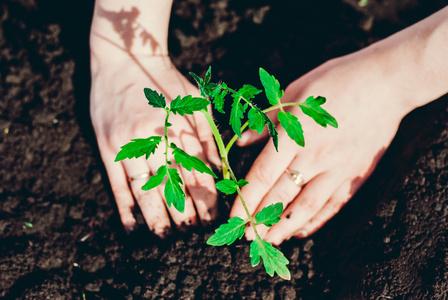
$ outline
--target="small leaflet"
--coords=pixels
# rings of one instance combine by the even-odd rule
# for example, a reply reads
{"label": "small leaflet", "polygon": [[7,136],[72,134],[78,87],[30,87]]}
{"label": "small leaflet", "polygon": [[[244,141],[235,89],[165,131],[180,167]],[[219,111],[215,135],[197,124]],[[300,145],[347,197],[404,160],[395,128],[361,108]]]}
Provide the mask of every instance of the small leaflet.
{"label": "small leaflet", "polygon": [[220,225],[220,227],[216,229],[214,234],[207,240],[207,244],[214,246],[230,245],[237,239],[241,239],[244,234],[246,221],[238,217],[234,217],[229,219],[227,223]]}
{"label": "small leaflet", "polygon": [[299,103],[300,108],[302,109],[303,113],[311,117],[318,124],[326,128],[327,124],[335,128],[338,128],[338,124],[335,118],[322,108],[320,107],[326,102],[326,98],[319,96],[315,98],[313,96],[309,96],[303,103]]}
{"label": "small leaflet", "polygon": [[278,132],[276,129],[275,124],[271,121],[267,115],[263,113],[263,116],[265,120],[266,125],[268,126],[269,136],[272,137],[274,146],[275,146],[277,153],[278,151]]}
{"label": "small leaflet", "polygon": [[156,91],[149,88],[144,88],[144,93],[150,105],[156,108],[164,108],[166,105],[165,97],[160,93],[159,95]]}
{"label": "small leaflet", "polygon": [[236,134],[241,138],[241,121],[244,117],[245,107],[240,103],[240,99],[239,98],[235,98],[233,103],[232,106],[230,118],[229,123],[231,125],[234,132]]}
{"label": "small leaflet", "polygon": [[167,169],[166,165],[162,165],[157,171],[156,175],[151,176],[147,182],[142,186],[142,190],[149,190],[156,187],[162,183],[166,175]]}
{"label": "small leaflet", "polygon": [[206,107],[211,103],[207,100],[203,98],[197,97],[193,97],[190,95],[187,96],[182,98],[179,96],[171,102],[170,109],[174,114],[179,114],[184,117],[184,114],[188,114],[192,115],[195,111],[200,111],[207,108]]}
{"label": "small leaflet", "polygon": [[201,91],[201,95],[205,98],[209,95],[210,91],[208,84],[204,83],[204,80],[192,72],[188,73],[192,76],[197,83],[200,91]]}
{"label": "small leaflet", "polygon": [[199,77],[199,76],[192,72],[190,72],[188,73],[192,76],[199,86],[203,86],[204,84],[203,79]]}
{"label": "small leaflet", "polygon": [[207,84],[210,82],[211,76],[211,67],[210,65],[206,73],[204,83]]}
{"label": "small leaflet", "polygon": [[160,136],[152,136],[145,139],[134,139],[129,143],[121,147],[121,151],[117,155],[114,162],[117,162],[127,158],[137,158],[141,156],[146,155],[146,159],[148,159],[150,155],[154,153],[162,139]]}
{"label": "small leaflet", "polygon": [[182,165],[186,170],[191,171],[193,167],[196,170],[201,173],[206,173],[216,178],[218,178],[216,174],[200,159],[196,157],[192,156],[191,156],[181,149],[177,147],[174,143],[171,143],[171,147],[173,151],[174,158],[177,164]]}
{"label": "small leaflet", "polygon": [[273,105],[279,104],[280,100],[283,96],[284,92],[280,88],[280,84],[278,80],[277,79],[262,68],[260,68],[259,71],[260,79],[263,86],[265,90],[266,95],[270,104]]}
{"label": "small leaflet", "polygon": [[248,183],[249,185],[249,182],[243,179],[239,179],[241,180],[238,180],[237,185],[241,188],[247,185]]}
{"label": "small leaflet", "polygon": [[214,88],[210,94],[210,96],[214,105],[215,109],[219,112],[224,114],[225,112],[223,108],[224,108],[225,96],[226,96],[228,92],[227,85],[223,82],[222,84],[215,87]]}
{"label": "small leaflet", "polygon": [[306,145],[305,144],[302,127],[297,117],[293,115],[289,112],[285,113],[284,111],[280,111],[278,114],[278,119],[290,138],[294,140],[298,145],[303,147]]}
{"label": "small leaflet", "polygon": [[243,98],[245,100],[249,102],[251,102],[250,100],[254,98],[254,97],[262,92],[262,90],[260,90],[253,86],[248,84],[244,84],[242,88],[240,88],[237,92],[232,95],[235,99]]}
{"label": "small leaflet", "polygon": [[215,185],[218,190],[226,194],[232,194],[236,192],[237,190],[237,186],[235,182],[231,180],[227,179],[223,179],[223,180],[217,182]]}
{"label": "small leaflet", "polygon": [[164,191],[165,197],[169,208],[172,204],[180,213],[183,213],[185,209],[185,200],[186,196],[181,186],[183,183],[177,170],[178,169],[167,168],[166,174],[167,180]]}
{"label": "small leaflet", "polygon": [[263,113],[260,109],[256,107],[252,107],[249,111],[248,113],[249,127],[250,129],[256,131],[260,135],[263,131],[265,126],[265,119],[263,115]]}
{"label": "small leaflet", "polygon": [[288,259],[284,256],[282,252],[274,247],[269,243],[260,239],[259,237],[256,237],[254,241],[250,245],[250,249],[251,265],[255,267],[260,263],[260,258],[262,259],[266,272],[272,277],[276,273],[282,278],[286,280],[290,280],[291,276],[289,271],[286,265],[289,264]]}
{"label": "small leaflet", "polygon": [[283,210],[283,202],[278,202],[280,203],[272,204],[264,208],[255,215],[255,222],[258,224],[263,224],[268,227],[272,227],[272,225],[279,222],[280,220],[280,215],[282,214]]}

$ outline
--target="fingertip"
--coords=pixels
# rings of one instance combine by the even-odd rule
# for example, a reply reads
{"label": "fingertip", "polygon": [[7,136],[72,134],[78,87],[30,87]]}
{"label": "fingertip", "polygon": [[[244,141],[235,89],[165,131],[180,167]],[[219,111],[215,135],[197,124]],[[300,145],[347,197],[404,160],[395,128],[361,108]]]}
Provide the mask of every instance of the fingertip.
{"label": "fingertip", "polygon": [[222,169],[222,163],[221,159],[217,153],[212,153],[214,154],[209,154],[207,157],[210,164],[212,165],[213,169],[220,170]]}
{"label": "fingertip", "polygon": [[255,239],[255,235],[254,231],[248,228],[247,230],[246,228],[246,232],[245,236],[247,241],[253,241]]}
{"label": "fingertip", "polygon": [[246,216],[244,209],[242,205],[239,201],[235,201],[235,203],[233,206],[229,215],[230,218],[237,217],[243,218],[243,220]]}
{"label": "fingertip", "polygon": [[165,239],[172,234],[172,231],[170,226],[167,226],[163,227],[158,227],[154,229],[154,233],[160,238],[164,240]]}
{"label": "fingertip", "polygon": [[247,131],[242,134],[241,138],[237,139],[236,144],[237,142],[237,145],[242,147],[251,145],[262,141],[268,138],[268,133],[265,129],[261,134],[256,133],[258,132],[251,131]]}
{"label": "fingertip", "polygon": [[236,143],[240,146],[244,146],[248,143],[251,138],[251,133],[249,132],[244,132],[243,134],[242,132],[241,138],[237,139]]}
{"label": "fingertip", "polygon": [[303,229],[299,230],[296,234],[295,237],[300,238],[305,238],[309,236],[309,232],[307,230]]}
{"label": "fingertip", "polygon": [[268,231],[264,238],[264,240],[272,244],[277,246],[281,244],[283,241],[287,239],[287,237],[284,233],[278,232],[273,226],[274,230],[272,229]]}
{"label": "fingertip", "polygon": [[116,200],[117,206],[121,221],[127,233],[129,233],[135,230],[137,226],[137,223],[135,218],[133,214],[133,210],[135,205],[133,199],[128,199],[128,197],[124,197],[116,196]]}
{"label": "fingertip", "polygon": [[215,221],[218,217],[218,210],[216,204],[215,206],[208,208],[206,213],[200,215],[200,219],[202,226],[207,226],[211,225],[213,221]]}
{"label": "fingertip", "polygon": [[272,237],[268,235],[267,235],[264,240],[270,243],[275,246],[279,246],[283,241],[285,239],[278,237]]}
{"label": "fingertip", "polygon": [[137,227],[137,223],[132,213],[133,212],[125,212],[119,211],[120,215],[121,221],[126,232],[126,233],[130,234],[131,232],[135,231]]}

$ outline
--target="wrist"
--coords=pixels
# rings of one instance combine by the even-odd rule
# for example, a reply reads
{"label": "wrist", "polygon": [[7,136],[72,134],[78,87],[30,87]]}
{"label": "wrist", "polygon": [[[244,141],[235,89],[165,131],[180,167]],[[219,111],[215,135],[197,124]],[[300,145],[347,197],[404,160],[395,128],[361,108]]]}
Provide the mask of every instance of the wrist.
{"label": "wrist", "polygon": [[448,45],[448,9],[444,9],[408,28],[397,33],[360,51],[373,60],[375,68],[378,68],[380,79],[387,83],[406,114],[414,109],[438,98],[448,92],[448,62],[446,52]]}

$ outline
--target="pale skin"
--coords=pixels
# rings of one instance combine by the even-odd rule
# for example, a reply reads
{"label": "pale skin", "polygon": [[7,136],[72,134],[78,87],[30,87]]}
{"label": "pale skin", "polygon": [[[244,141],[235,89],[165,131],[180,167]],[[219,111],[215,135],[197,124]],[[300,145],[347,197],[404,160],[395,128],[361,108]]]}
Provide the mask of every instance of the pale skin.
{"label": "pale skin", "polygon": [[[300,102],[310,95],[327,97],[324,108],[338,120],[339,128],[321,128],[295,108],[291,111],[298,116],[303,125],[306,143],[305,148],[297,147],[279,126],[279,154],[269,142],[258,158],[246,178],[251,183],[242,189],[243,195],[252,214],[272,203],[283,202],[286,208],[281,221],[269,230],[258,225],[258,232],[268,241],[277,244],[292,237],[305,238],[317,230],[341,208],[368,178],[395,134],[401,119],[410,111],[445,94],[448,90],[448,68],[446,56],[448,49],[448,9],[445,8],[427,19],[367,48],[349,55],[329,61],[293,82],[286,90],[283,102]],[[167,57],[167,35],[171,1],[145,1],[97,0],[91,35],[92,78],[91,113],[101,155],[106,168],[122,222],[127,230],[135,227],[135,219],[132,213],[135,203],[139,204],[149,228],[163,238],[170,230],[170,216],[175,225],[182,229],[189,225],[212,220],[216,215],[216,192],[213,179],[207,175],[181,171],[187,191],[187,207],[184,216],[165,206],[162,190],[141,191],[144,180],[128,181],[127,177],[146,172],[154,173],[163,161],[162,155],[155,160],[134,159],[118,163],[113,161],[121,146],[133,139],[161,134],[164,114],[159,114],[149,108],[143,96],[143,87],[149,87],[164,93],[169,101],[179,95],[198,94],[197,89],[178,73]],[[190,154],[196,155],[211,165],[219,165],[219,158],[208,125],[201,115],[197,114],[186,121],[181,118],[172,119],[173,126],[169,136]],[[301,190],[286,176],[285,169],[298,170],[304,175],[306,184]],[[247,132],[237,144],[243,147],[266,137]],[[231,212],[231,216],[247,217],[238,198]],[[135,14],[136,8],[139,12],[133,20],[134,36],[124,29]],[[247,239],[253,238],[253,230],[247,230]],[[142,32],[150,34],[151,39],[144,39]]]}
{"label": "pale skin", "polygon": [[[129,177],[145,173],[155,174],[159,166],[164,164],[163,150],[157,152],[155,157],[147,161],[143,158],[113,162],[121,147],[132,139],[163,134],[165,111],[150,109],[143,92],[143,88],[151,88],[164,94],[168,102],[180,95],[199,94],[198,90],[181,75],[172,64],[168,56],[167,37],[171,1],[147,0],[136,1],[98,0],[95,4],[95,9],[90,37],[92,82],[90,112],[100,151],[115,198],[122,223],[127,231],[135,230],[136,222],[133,211],[137,202],[150,230],[162,238],[171,232],[171,219],[178,229],[184,230],[201,222],[208,223],[217,216],[217,195],[212,177],[196,172],[191,173],[182,169],[180,173],[185,185],[185,191],[187,195],[185,214],[178,213],[174,207],[167,208],[162,188],[144,191],[140,188],[148,179],[143,178],[128,182]],[[175,125],[168,132],[170,140],[190,154],[197,156],[209,164],[219,165],[220,161],[208,123],[201,114],[185,117],[171,116],[170,121]]]}
{"label": "pale skin", "polygon": [[[441,96],[448,92],[448,7],[428,18],[388,38],[355,53],[329,61],[293,82],[286,90],[283,102],[303,101],[309,95],[323,95],[329,100],[324,106],[338,121],[339,129],[320,127],[300,112],[298,108],[291,109],[302,122],[306,141],[305,149],[295,145],[279,126],[279,154],[269,143],[256,160],[246,178],[251,183],[242,189],[242,194],[252,214],[273,203],[282,202],[286,208],[279,223],[269,229],[259,225],[258,230],[262,237],[276,245],[292,237],[304,238],[312,234],[339,211],[371,174],[385,150],[395,135],[401,119],[412,110]],[[301,189],[292,182],[284,171],[288,169],[301,171],[305,178],[305,186]],[[261,137],[248,132],[238,144],[244,146],[256,142]],[[230,216],[245,216],[244,211],[239,201],[235,201]],[[247,239],[254,239],[253,230],[246,230]]]}

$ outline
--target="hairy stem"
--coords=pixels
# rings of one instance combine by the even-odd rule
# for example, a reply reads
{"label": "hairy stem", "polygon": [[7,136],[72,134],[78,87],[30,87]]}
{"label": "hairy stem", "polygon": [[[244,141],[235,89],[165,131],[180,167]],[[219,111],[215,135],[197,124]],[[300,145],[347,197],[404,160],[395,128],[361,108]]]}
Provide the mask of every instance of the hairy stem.
{"label": "hairy stem", "polygon": [[166,110],[167,114],[166,115],[164,129],[165,147],[165,161],[167,165],[168,163],[168,151],[169,147],[168,138],[168,127],[169,122],[168,121],[170,113],[170,110]]}
{"label": "hairy stem", "polygon": [[251,224],[256,236],[257,237],[261,239],[256,228],[256,224],[250,212],[249,211],[247,206],[242,195],[240,188],[237,183],[238,181],[231,168],[228,162],[229,161],[226,161],[227,167],[229,171],[231,179],[236,183],[237,192],[239,196],[241,203],[242,203],[248,218]]}
{"label": "hairy stem", "polygon": [[237,188],[237,192],[242,203],[248,218],[250,222],[257,237],[260,237],[256,229],[256,225],[254,220],[248,209],[241,192],[240,188],[237,183],[238,181],[235,175],[232,170],[228,161],[228,153],[224,145],[224,143],[215,122],[210,114],[207,110],[200,111],[204,114],[211,128],[218,147],[223,164],[223,177],[226,178],[224,174],[224,170],[226,170],[231,179],[235,182]]}
{"label": "hairy stem", "polygon": [[205,109],[201,111],[205,116],[212,130],[215,140],[217,144],[220,155],[222,161],[223,173],[223,178],[228,179],[229,179],[228,164],[228,157],[227,155],[228,153],[225,146],[219,131],[214,121],[212,115],[211,117],[210,113]]}

